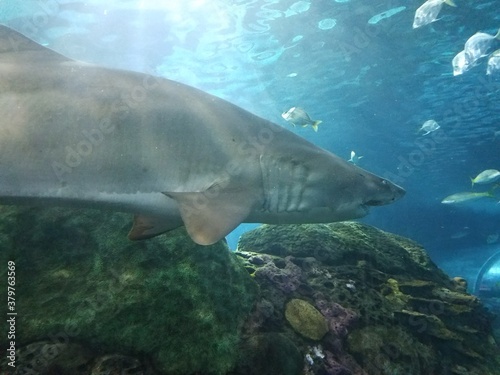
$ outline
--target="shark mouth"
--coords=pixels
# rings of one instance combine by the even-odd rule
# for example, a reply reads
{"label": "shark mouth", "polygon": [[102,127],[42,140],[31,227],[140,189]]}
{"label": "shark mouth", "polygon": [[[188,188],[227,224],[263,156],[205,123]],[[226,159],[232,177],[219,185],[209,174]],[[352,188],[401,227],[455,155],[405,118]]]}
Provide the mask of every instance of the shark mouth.
{"label": "shark mouth", "polygon": [[385,205],[389,202],[386,201],[376,200],[371,200],[364,203],[363,202],[363,206],[378,206]]}

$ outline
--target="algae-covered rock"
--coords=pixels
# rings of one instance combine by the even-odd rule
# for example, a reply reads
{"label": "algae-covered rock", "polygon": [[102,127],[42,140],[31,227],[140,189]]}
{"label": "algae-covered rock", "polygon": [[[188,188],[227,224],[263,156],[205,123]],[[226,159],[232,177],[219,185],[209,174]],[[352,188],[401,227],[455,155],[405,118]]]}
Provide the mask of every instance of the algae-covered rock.
{"label": "algae-covered rock", "polygon": [[238,244],[238,251],[256,252],[280,256],[313,257],[325,264],[333,266],[342,265],[357,265],[361,259],[380,271],[392,274],[406,275],[409,279],[413,277],[425,275],[432,280],[446,282],[451,286],[451,281],[442,271],[438,269],[421,246],[415,242],[403,237],[388,233],[372,227],[355,222],[339,222],[328,224],[310,224],[281,226],[271,225],[264,225],[255,230],[244,234]]}
{"label": "algae-covered rock", "polygon": [[239,362],[236,371],[237,374],[251,375],[296,375],[300,374],[303,366],[303,360],[301,354],[295,345],[289,338],[282,334],[278,333],[264,333],[251,336],[243,345]]}
{"label": "algae-covered rock", "polygon": [[[148,358],[161,373],[176,374],[211,373],[223,374],[236,365],[240,329],[255,301],[256,287],[250,276],[223,242],[207,247],[194,244],[182,229],[146,241],[132,242],[127,239],[131,216],[91,210],[39,209],[1,207],[0,246],[0,263],[5,265],[9,259],[16,263],[16,309],[18,313],[16,344],[20,347],[25,343],[40,340],[65,343],[79,342],[96,350],[97,354],[114,353]],[[0,276],[6,280],[6,267],[2,267]]]}
{"label": "algae-covered rock", "polygon": [[[478,374],[500,375],[500,359],[497,346],[491,340],[491,316],[476,297],[469,295],[444,273],[435,266],[421,246],[410,240],[359,223],[344,222],[330,224],[277,226],[265,225],[243,235],[239,243],[237,253],[259,286],[261,299],[245,327],[245,335],[260,334],[267,332],[281,332],[291,338],[304,357],[304,374],[378,374],[383,375],[406,374],[412,375],[429,374]],[[287,301],[303,301],[318,310],[327,322],[328,333],[313,343],[299,331],[300,324],[290,324]]]}
{"label": "algae-covered rock", "polygon": [[321,313],[316,308],[306,301],[299,299],[293,299],[287,303],[285,311],[285,317],[292,327],[299,333],[304,336],[313,340],[320,340],[328,331],[328,327],[325,319]]}
{"label": "algae-covered rock", "polygon": [[437,364],[438,360],[442,360],[432,347],[421,342],[404,328],[399,326],[388,327],[379,325],[375,325],[362,328],[353,332],[347,339],[348,343],[349,349],[362,365],[367,374],[397,374],[414,375],[433,374]]}

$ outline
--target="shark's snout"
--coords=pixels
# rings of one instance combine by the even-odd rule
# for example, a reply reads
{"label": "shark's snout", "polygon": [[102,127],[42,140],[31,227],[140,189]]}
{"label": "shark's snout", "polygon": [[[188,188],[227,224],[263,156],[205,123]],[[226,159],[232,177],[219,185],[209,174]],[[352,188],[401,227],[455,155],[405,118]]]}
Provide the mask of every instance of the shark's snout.
{"label": "shark's snout", "polygon": [[376,194],[364,203],[365,206],[379,206],[388,204],[392,203],[401,198],[405,195],[406,191],[401,187],[387,180],[382,179],[379,187]]}
{"label": "shark's snout", "polygon": [[393,188],[394,196],[392,200],[392,202],[393,202],[403,197],[406,193],[405,189],[395,184],[391,183]]}

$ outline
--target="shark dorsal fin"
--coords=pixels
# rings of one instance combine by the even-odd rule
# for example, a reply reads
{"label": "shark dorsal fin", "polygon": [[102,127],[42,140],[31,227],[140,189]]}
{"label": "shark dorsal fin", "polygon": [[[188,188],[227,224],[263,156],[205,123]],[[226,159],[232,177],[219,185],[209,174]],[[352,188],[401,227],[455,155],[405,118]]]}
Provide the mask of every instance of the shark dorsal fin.
{"label": "shark dorsal fin", "polygon": [[49,48],[43,46],[29,38],[14,30],[13,30],[6,26],[0,24],[0,54],[16,53],[23,52],[42,52],[51,53],[53,58],[61,60],[67,60],[69,61],[72,60],[54,51]]}

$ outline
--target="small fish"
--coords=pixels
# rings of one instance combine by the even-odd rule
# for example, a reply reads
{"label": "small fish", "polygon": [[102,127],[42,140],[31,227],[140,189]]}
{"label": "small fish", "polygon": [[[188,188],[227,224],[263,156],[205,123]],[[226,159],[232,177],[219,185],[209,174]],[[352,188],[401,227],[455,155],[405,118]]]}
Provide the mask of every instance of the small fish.
{"label": "small fish", "polygon": [[496,39],[500,40],[500,29],[495,36],[485,33],[479,32],[470,37],[466,42],[464,47],[464,51],[467,59],[470,64],[474,64],[478,60],[483,57],[487,56],[493,45],[494,40]]}
{"label": "small fish", "polygon": [[424,131],[426,132],[422,135],[424,136],[430,133],[439,129],[440,127],[438,123],[434,120],[427,120],[417,132],[418,134],[420,131]]}
{"label": "small fish", "polygon": [[450,236],[452,240],[453,239],[460,239],[466,237],[470,234],[469,229],[469,227],[464,227],[463,229],[459,231],[454,233]]}
{"label": "small fish", "polygon": [[499,234],[497,233],[493,233],[495,234],[491,234],[486,237],[486,243],[488,244],[492,244],[497,242],[499,238]]}
{"label": "small fish", "polygon": [[467,57],[465,53],[465,51],[461,51],[454,57],[452,61],[453,71],[453,75],[455,76],[463,74],[465,72],[471,68],[474,64],[471,64]]}
{"label": "small fish", "polygon": [[486,74],[489,75],[495,72],[499,72],[500,70],[500,49],[498,49],[491,54],[488,59],[487,70]]}
{"label": "small fish", "polygon": [[487,184],[492,183],[496,181],[500,178],[500,173],[498,170],[494,169],[487,169],[478,174],[475,178],[471,178],[472,187],[475,184]]}
{"label": "small fish", "polygon": [[456,4],[451,0],[428,0],[416,10],[413,25],[414,29],[428,24],[433,22],[437,20],[437,17],[444,3],[451,6],[456,7]]}
{"label": "small fish", "polygon": [[446,204],[453,204],[465,202],[478,199],[485,197],[491,198],[495,198],[495,197],[492,192],[459,192],[461,193],[456,193],[448,196],[444,198],[441,202],[441,203]]}
{"label": "small fish", "polygon": [[320,120],[313,121],[309,116],[302,108],[298,107],[292,107],[287,111],[282,113],[282,117],[287,121],[291,122],[293,126],[300,125],[298,126],[306,127],[310,125],[316,133],[318,130],[318,125],[323,122]]}
{"label": "small fish", "polygon": [[359,159],[363,158],[363,156],[356,156],[356,155],[355,151],[351,151],[350,158],[348,161],[356,165],[358,163]]}

